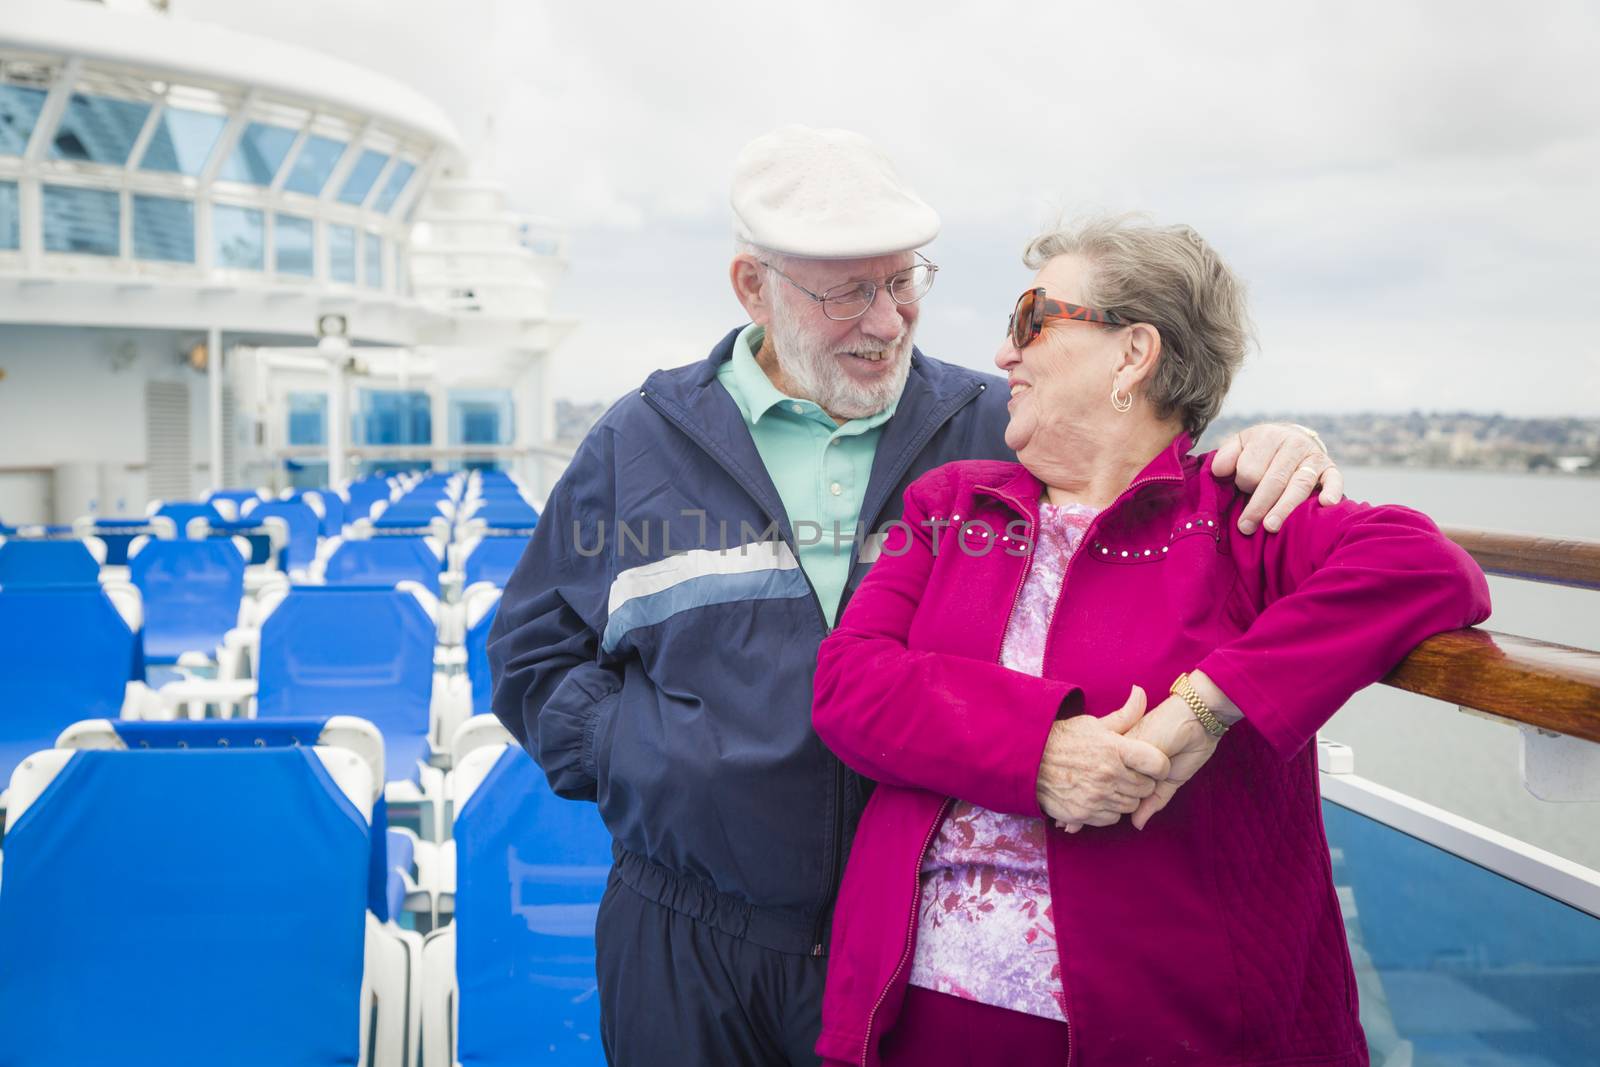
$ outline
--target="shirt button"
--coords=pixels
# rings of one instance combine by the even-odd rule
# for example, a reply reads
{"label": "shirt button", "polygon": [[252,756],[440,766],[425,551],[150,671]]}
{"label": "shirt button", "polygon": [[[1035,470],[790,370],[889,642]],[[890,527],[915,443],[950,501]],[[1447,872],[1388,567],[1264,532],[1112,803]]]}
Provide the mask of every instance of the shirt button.
{"label": "shirt button", "polygon": [[793,403],[791,406],[791,410],[796,414],[804,414],[804,406],[799,403]]}
{"label": "shirt button", "polygon": [[842,485],[838,482],[833,482],[830,486],[830,491],[832,495],[837,496],[841,495],[842,491]]}

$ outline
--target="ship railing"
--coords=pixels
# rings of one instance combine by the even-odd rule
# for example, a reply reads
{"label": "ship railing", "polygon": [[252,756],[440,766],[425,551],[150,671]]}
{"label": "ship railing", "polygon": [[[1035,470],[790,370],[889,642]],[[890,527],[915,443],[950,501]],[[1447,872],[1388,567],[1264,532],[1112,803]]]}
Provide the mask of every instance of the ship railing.
{"label": "ship railing", "polygon": [[[1419,646],[1384,680],[1388,685],[1458,705],[1465,710],[1502,718],[1546,734],[1595,744],[1569,749],[1580,754],[1592,747],[1600,759],[1600,652],[1472,627],[1437,635]],[[1468,552],[1487,574],[1591,590],[1600,590],[1600,542],[1550,538],[1447,527],[1443,533]],[[1600,800],[1600,763],[1594,764],[1595,778],[1588,783],[1591,799]]]}
{"label": "ship railing", "polygon": [[[1476,627],[1439,634],[1418,645],[1384,680],[1386,685],[1456,705],[1463,712],[1516,726],[1521,736],[1521,769],[1524,787],[1537,799],[1553,803],[1600,802],[1600,652]],[[1318,743],[1325,798],[1600,918],[1600,873],[1353,774],[1354,754],[1346,745],[1324,740]],[[1451,527],[1442,532],[1469,553],[1487,575],[1600,591],[1600,542],[1535,536]]]}
{"label": "ship railing", "polygon": [[[461,445],[380,445],[352,444],[347,447],[346,460],[352,470],[360,470],[363,463],[384,461],[430,464],[441,470],[454,463],[492,461],[521,475],[539,506],[574,455],[576,443],[546,441],[541,443],[498,445],[469,444]],[[251,472],[271,484],[275,472],[282,469],[283,461],[314,462],[327,460],[328,451],[325,445],[280,446],[270,452],[271,463],[260,472]]]}
{"label": "ship railing", "polygon": [[[1318,751],[1324,820],[1372,1064],[1390,1067],[1427,1062],[1586,1064],[1594,1062],[1593,992],[1600,981],[1600,872],[1357,774],[1351,747],[1319,738]],[[1600,653],[1478,627],[1440,634],[1419,645],[1383,681],[1390,686],[1453,704],[1469,714],[1513,725],[1520,732],[1522,785],[1539,801],[1600,802]],[[1600,543],[1447,527],[1444,531],[1490,575],[1600,591]]]}

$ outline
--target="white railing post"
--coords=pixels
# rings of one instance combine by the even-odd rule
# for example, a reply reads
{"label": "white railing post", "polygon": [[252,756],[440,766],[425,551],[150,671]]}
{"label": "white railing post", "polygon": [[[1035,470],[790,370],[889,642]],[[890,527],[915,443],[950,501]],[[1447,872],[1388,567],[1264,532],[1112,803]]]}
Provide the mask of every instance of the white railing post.
{"label": "white railing post", "polygon": [[1526,724],[1519,724],[1521,777],[1526,790],[1539,800],[1559,803],[1600,801],[1600,744],[1583,739],[1557,733]]}
{"label": "white railing post", "polygon": [[318,343],[319,353],[327,359],[329,368],[327,445],[328,465],[328,486],[341,485],[346,477],[346,438],[347,428],[345,366],[350,347],[346,336],[323,336]]}
{"label": "white railing post", "polygon": [[208,330],[207,347],[207,377],[209,401],[209,462],[210,484],[213,492],[226,488],[223,466],[224,447],[222,357],[221,328],[214,326]]}

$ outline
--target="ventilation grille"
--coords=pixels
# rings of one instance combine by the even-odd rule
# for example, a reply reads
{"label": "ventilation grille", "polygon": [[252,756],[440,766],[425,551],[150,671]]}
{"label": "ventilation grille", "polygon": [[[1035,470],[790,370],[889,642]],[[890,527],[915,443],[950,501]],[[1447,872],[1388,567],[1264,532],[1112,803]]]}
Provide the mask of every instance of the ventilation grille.
{"label": "ventilation grille", "polygon": [[148,492],[153,500],[190,500],[192,467],[189,387],[182,383],[150,381],[145,387],[146,456]]}

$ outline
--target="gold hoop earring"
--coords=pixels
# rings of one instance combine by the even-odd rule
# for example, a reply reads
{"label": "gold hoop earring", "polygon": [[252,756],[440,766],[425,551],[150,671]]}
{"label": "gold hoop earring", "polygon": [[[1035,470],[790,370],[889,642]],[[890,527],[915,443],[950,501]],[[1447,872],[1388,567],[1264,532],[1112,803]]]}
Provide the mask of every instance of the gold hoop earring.
{"label": "gold hoop earring", "polygon": [[1111,404],[1116,411],[1123,413],[1130,411],[1133,404],[1133,397],[1131,391],[1125,395],[1120,395],[1117,386],[1113,384],[1110,399]]}

